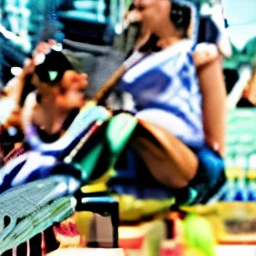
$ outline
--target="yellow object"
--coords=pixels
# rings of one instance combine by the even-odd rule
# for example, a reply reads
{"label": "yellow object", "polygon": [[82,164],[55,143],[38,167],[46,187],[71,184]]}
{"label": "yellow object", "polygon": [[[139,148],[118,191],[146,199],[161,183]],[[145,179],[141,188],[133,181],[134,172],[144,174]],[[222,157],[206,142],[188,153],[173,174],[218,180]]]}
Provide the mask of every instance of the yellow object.
{"label": "yellow object", "polygon": [[199,205],[187,207],[182,207],[182,211],[183,210],[189,213],[195,213],[207,219],[212,227],[213,232],[217,242],[226,243],[234,243],[238,244],[255,242],[256,238],[255,234],[256,234],[255,224],[256,222],[256,204],[253,202],[219,202],[211,205]]}
{"label": "yellow object", "polygon": [[120,220],[125,221],[137,221],[143,219],[143,218],[157,215],[166,216],[169,214],[170,208],[174,203],[175,202],[174,198],[164,200],[148,199],[137,199],[134,197],[130,195],[114,195],[114,197],[118,200],[119,204],[119,214]]}
{"label": "yellow object", "polygon": [[101,182],[103,183],[98,183],[87,185],[82,187],[81,190],[84,193],[88,193],[103,192],[108,190],[108,188],[105,183]]}
{"label": "yellow object", "polygon": [[86,237],[88,237],[90,231],[93,218],[94,213],[85,211],[80,211],[82,212],[75,212],[73,218],[76,224],[78,230],[80,234]]}
{"label": "yellow object", "polygon": [[226,169],[226,175],[229,180],[231,179],[231,180],[235,178],[238,178],[241,174],[243,170],[239,168],[234,167],[230,168],[230,167]]}
{"label": "yellow object", "polygon": [[256,178],[256,170],[248,170],[247,175],[248,179],[253,180],[255,180]]}

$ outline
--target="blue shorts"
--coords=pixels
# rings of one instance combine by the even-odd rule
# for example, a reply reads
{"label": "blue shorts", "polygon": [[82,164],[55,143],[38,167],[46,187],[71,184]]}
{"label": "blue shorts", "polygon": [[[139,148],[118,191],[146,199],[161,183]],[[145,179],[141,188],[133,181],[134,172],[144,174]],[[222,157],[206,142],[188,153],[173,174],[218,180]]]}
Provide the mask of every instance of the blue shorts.
{"label": "blue shorts", "polygon": [[211,197],[215,195],[218,191],[226,182],[225,169],[224,159],[216,152],[207,146],[201,148],[195,149],[197,148],[191,148],[198,158],[199,162],[197,173],[193,179],[189,183],[188,188],[192,188],[198,194],[192,204],[196,203],[200,203],[202,204],[207,202]]}
{"label": "blue shorts", "polygon": [[201,182],[199,183],[204,182],[210,188],[214,186],[215,186],[219,179],[223,174],[225,169],[224,160],[219,154],[207,146],[205,146],[201,148],[191,148],[191,149],[196,155],[198,159],[199,163],[198,170],[196,175],[192,182],[194,181],[194,183]]}

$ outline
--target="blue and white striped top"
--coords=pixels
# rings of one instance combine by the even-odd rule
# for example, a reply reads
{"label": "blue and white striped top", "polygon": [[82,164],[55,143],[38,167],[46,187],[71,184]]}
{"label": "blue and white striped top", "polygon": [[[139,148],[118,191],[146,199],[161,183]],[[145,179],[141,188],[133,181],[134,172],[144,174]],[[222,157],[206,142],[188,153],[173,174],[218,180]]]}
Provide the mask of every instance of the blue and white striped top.
{"label": "blue and white striped top", "polygon": [[196,71],[192,56],[192,43],[188,40],[183,40],[159,52],[153,53],[141,59],[141,61],[127,71],[123,77],[119,84],[123,90],[130,93],[134,99],[138,117],[152,122],[161,126],[180,139],[189,146],[200,146],[204,144],[204,136],[202,120],[202,96]]}

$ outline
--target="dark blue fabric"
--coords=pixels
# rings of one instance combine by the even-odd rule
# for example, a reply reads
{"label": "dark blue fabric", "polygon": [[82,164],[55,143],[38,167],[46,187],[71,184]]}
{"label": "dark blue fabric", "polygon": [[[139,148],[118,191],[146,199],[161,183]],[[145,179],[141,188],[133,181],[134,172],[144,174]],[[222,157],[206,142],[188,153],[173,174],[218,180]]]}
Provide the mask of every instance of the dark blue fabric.
{"label": "dark blue fabric", "polygon": [[139,103],[139,105],[147,106],[151,101],[154,101],[156,95],[158,95],[164,92],[168,89],[169,85],[172,81],[171,77],[166,75],[163,71],[157,68],[155,68],[155,69],[147,71],[136,79],[132,84],[132,87],[128,82],[128,84],[123,81],[122,85],[124,90],[130,92],[133,96],[136,103]]}
{"label": "dark blue fabric", "polygon": [[[121,162],[123,166],[117,166],[117,176],[110,180],[109,185],[117,194],[128,194],[140,199],[163,199],[170,198],[176,194],[176,190],[168,188],[156,181],[137,154],[133,150],[129,149],[122,158],[120,162]],[[215,152],[207,146],[200,148],[190,148],[198,156],[199,164],[197,174],[188,186],[190,186],[197,190],[198,193],[205,193],[205,190],[209,191],[215,187],[222,176],[224,172],[224,161],[219,154]]]}
{"label": "dark blue fabric", "polygon": [[147,168],[145,164],[135,151],[129,148],[124,153],[121,157],[116,167],[117,175],[109,180],[108,186],[116,192],[116,193],[121,195],[126,194],[130,195],[138,199],[165,199],[170,198],[174,195],[172,189],[165,187],[157,181],[155,179]]}
{"label": "dark blue fabric", "polygon": [[199,149],[193,148],[191,148],[197,156],[199,161],[199,165],[197,174],[195,178],[193,179],[192,183],[203,183],[209,187],[209,189],[215,186],[221,176],[222,176],[225,169],[224,160],[219,154],[207,146],[204,147]]}
{"label": "dark blue fabric", "polygon": [[186,91],[191,91],[192,86],[191,75],[189,67],[185,64],[183,66],[178,73],[178,77],[180,78],[181,82],[181,84],[188,90]]}

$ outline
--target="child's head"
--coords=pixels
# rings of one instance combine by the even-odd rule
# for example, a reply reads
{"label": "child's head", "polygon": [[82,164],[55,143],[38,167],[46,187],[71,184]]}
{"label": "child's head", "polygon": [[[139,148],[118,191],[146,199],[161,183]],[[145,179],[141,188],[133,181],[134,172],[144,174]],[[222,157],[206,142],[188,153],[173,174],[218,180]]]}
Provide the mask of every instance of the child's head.
{"label": "child's head", "polygon": [[34,74],[33,72],[32,82],[35,87],[38,94],[39,94],[40,98],[51,95],[55,97],[56,102],[58,105],[67,109],[77,108],[81,107],[84,103],[85,99],[85,91],[87,84],[87,75],[76,72],[73,66],[70,62],[61,51],[51,49],[48,53],[44,54],[41,53],[34,57],[35,67]]}
{"label": "child's head", "polygon": [[51,49],[48,53],[44,54],[43,53],[39,53],[34,59],[35,59],[35,69],[34,73],[38,78],[41,82],[46,83],[51,86],[58,84],[61,80],[64,74],[67,70],[74,70],[73,66],[72,65],[64,55],[61,51],[56,51],[58,50]]}

